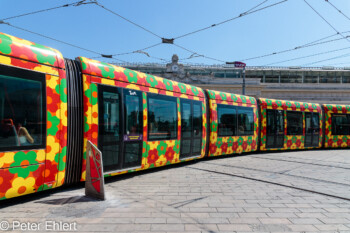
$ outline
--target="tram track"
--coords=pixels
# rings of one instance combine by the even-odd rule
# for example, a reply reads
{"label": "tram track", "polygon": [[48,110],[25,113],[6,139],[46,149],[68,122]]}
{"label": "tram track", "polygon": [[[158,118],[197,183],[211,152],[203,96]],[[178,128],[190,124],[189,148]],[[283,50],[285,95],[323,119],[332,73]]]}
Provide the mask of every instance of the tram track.
{"label": "tram track", "polygon": [[207,164],[219,166],[231,168],[235,168],[247,170],[259,172],[262,172],[271,174],[275,174],[287,176],[299,178],[307,180],[315,181],[319,182],[332,184],[336,185],[340,185],[350,187],[350,184],[343,183],[331,181],[323,180],[309,177],[294,175],[289,174],[285,173],[291,171],[292,170],[288,170],[283,172],[273,172],[260,169],[243,167],[232,165],[220,164],[208,162],[203,162]]}
{"label": "tram track", "polygon": [[248,157],[251,157],[261,159],[277,161],[289,162],[303,164],[319,166],[326,167],[336,168],[350,170],[350,167],[335,166],[322,164],[314,163],[303,162],[291,160],[272,158],[267,158],[258,156],[257,156],[252,155]]}
{"label": "tram track", "polygon": [[216,174],[234,177],[240,178],[253,181],[260,182],[264,183],[292,189],[296,190],[310,193],[324,196],[334,198],[343,200],[348,201],[350,201],[350,198],[331,194],[327,193],[299,187],[294,186],[276,182],[266,180],[257,178],[250,177],[242,175],[234,174],[221,171],[209,170],[210,169],[199,168],[191,166],[192,167],[188,167],[188,168],[196,170],[203,171]]}

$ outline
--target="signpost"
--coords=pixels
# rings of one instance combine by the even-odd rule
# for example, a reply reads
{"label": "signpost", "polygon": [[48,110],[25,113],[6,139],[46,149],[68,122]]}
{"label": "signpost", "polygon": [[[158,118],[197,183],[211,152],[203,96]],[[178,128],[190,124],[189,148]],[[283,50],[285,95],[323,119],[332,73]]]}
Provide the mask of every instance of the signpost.
{"label": "signpost", "polygon": [[246,63],[241,62],[237,61],[233,61],[235,62],[226,62],[226,64],[232,64],[237,68],[242,68],[243,77],[242,88],[242,95],[245,95],[245,71]]}
{"label": "signpost", "polygon": [[86,167],[86,172],[85,191],[85,195],[91,197],[103,200],[105,200],[105,195],[104,180],[103,169],[102,152],[98,150],[98,148],[90,141],[87,142],[86,158],[87,162]]}

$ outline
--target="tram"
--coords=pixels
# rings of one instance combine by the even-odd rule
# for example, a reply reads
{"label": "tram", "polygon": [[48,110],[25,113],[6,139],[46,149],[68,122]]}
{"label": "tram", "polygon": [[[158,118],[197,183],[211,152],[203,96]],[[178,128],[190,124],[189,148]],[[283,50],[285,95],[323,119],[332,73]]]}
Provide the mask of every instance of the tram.
{"label": "tram", "polygon": [[325,105],[258,98],[203,89],[79,56],[74,60],[64,59],[61,53],[57,50],[0,32],[0,200],[11,198],[80,182],[85,180],[86,152],[87,140],[91,141],[102,151],[105,176],[111,176],[209,157],[272,150],[289,150],[322,148],[341,148],[350,147],[350,106],[342,105]]}

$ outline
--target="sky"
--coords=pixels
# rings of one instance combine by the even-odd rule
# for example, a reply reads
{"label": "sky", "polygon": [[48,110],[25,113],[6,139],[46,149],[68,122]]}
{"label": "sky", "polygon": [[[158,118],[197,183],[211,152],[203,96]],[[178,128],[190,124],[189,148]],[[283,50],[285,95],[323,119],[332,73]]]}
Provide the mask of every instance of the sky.
{"label": "sky", "polygon": [[[0,0],[0,19],[12,25],[0,24],[0,32],[9,34],[57,49],[67,58],[73,59],[79,56],[83,56],[111,63],[169,63],[173,54],[178,54],[181,63],[212,65],[235,61],[243,61],[249,66],[285,66],[320,67],[325,66],[350,67],[350,36],[350,14],[350,0],[344,0],[267,0],[180,0],[174,1],[146,0],[97,0],[100,5],[92,4],[65,7],[30,15],[9,19],[5,18],[72,3],[79,0],[31,0]],[[243,16],[216,26],[181,38],[176,37],[234,18],[260,4],[254,11],[281,2],[281,3]],[[161,38],[176,38],[173,44],[161,44],[145,50],[141,50],[161,42]],[[102,58],[100,54],[115,55],[111,58]],[[28,32],[33,32],[46,36],[44,37]],[[308,4],[312,6],[321,16],[316,13]],[[61,42],[67,43],[81,48],[70,46]],[[343,13],[338,12],[331,3]],[[49,37],[60,41],[53,40],[45,37]],[[278,54],[265,56],[274,53]],[[290,51],[279,53],[286,50]]]}

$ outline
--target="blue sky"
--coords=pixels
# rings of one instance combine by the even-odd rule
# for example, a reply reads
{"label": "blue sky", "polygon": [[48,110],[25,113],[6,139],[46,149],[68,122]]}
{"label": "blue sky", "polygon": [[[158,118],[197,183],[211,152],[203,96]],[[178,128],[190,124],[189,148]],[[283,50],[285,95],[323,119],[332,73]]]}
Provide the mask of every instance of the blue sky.
{"label": "blue sky", "polygon": [[[245,61],[248,66],[261,66],[265,65],[282,66],[330,66],[343,67],[350,66],[350,36],[347,41],[339,35],[335,35],[336,31],[323,20],[302,0],[289,0],[278,5],[240,18],[204,31],[175,40],[175,43],[199,54],[220,60],[212,60],[202,57],[187,59],[193,54],[171,44],[164,44],[145,50],[151,57],[141,53],[135,53],[114,57],[120,60],[128,62],[147,63],[165,63],[153,57],[169,60],[173,54],[178,54],[183,63],[208,64],[220,64],[224,61]],[[93,4],[75,7],[73,6],[13,19],[5,20],[10,24],[103,54],[116,54],[135,51],[161,42],[160,38],[153,35]],[[279,0],[220,0],[179,0],[175,1],[145,0],[98,0],[99,3],[128,19],[146,28],[161,37],[168,38],[173,38],[198,29],[235,17],[260,3],[265,2],[260,8],[281,1]],[[58,6],[77,1],[17,0],[6,1],[0,0],[0,15],[1,19],[25,13]],[[73,47],[14,28],[0,23],[0,31],[58,49],[66,58],[74,58],[79,56],[98,57],[99,55]],[[307,0],[338,32],[347,32],[344,36],[350,35],[350,20],[343,16],[324,0]],[[333,35],[323,41],[338,39],[333,42],[326,43],[271,56],[256,59],[244,60],[254,57],[294,48]],[[350,0],[328,0],[334,5],[350,18]],[[114,63],[119,61],[113,59],[101,58],[97,60]],[[295,59],[305,56],[311,56],[303,59]]]}

